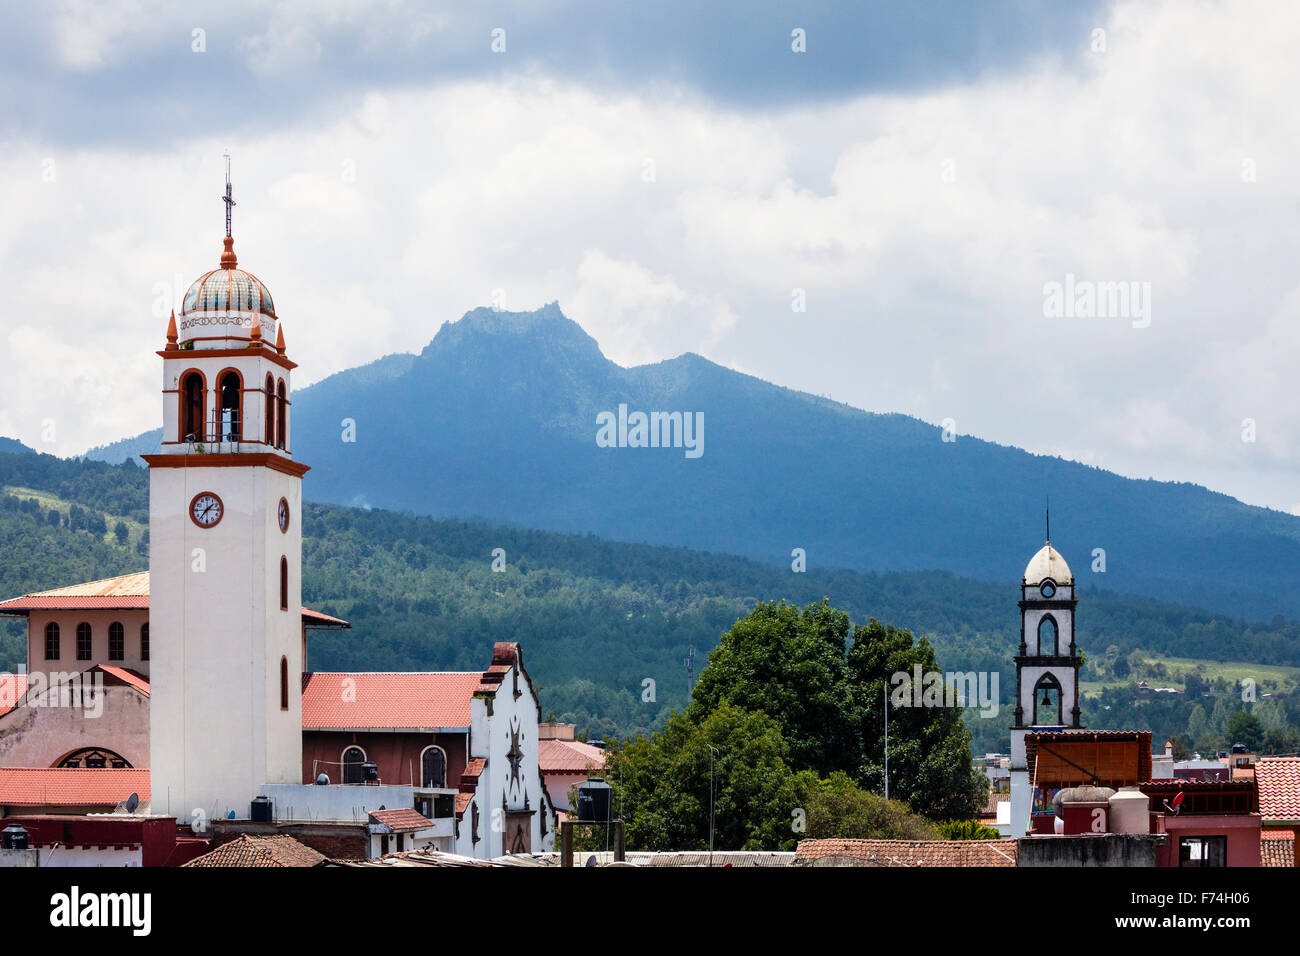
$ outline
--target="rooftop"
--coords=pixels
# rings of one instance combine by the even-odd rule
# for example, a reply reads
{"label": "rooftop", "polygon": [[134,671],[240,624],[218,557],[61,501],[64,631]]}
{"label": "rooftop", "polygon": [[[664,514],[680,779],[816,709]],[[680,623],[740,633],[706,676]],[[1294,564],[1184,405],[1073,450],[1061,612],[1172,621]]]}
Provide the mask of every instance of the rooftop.
{"label": "rooftop", "polygon": [[1255,778],[1259,792],[1259,808],[1263,820],[1300,821],[1300,757],[1261,757],[1255,766]]}
{"label": "rooftop", "polygon": [[149,770],[145,769],[27,768],[0,768],[0,806],[91,806],[114,807],[126,800],[131,793],[136,793],[143,805],[150,800]]}
{"label": "rooftop", "polygon": [[328,860],[324,855],[287,835],[258,835],[243,834],[205,854],[185,863],[184,867],[251,867],[266,868],[313,867],[323,865]]}
{"label": "rooftop", "polygon": [[801,840],[796,851],[797,865],[849,865],[895,867],[1015,867],[1018,859],[1018,843],[1015,839],[914,841],[842,839]]}
{"label": "rooftop", "polygon": [[481,672],[317,672],[304,675],[302,707],[304,729],[343,730],[349,729],[464,730],[470,726],[471,700],[483,676]]}

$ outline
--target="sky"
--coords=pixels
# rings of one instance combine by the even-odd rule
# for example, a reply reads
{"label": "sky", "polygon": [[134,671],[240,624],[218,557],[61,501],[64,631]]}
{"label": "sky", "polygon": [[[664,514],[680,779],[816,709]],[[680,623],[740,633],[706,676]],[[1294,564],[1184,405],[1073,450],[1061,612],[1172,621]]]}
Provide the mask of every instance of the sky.
{"label": "sky", "polygon": [[300,386],[395,351],[419,351],[443,324],[482,304],[526,311],[555,300],[621,365],[660,361],[691,350],[747,374],[875,411],[907,413],[965,434],[1140,477],[1195,482],[1259,505],[1300,513],[1297,372],[1300,367],[1300,179],[1293,170],[1300,141],[1300,5],[1245,2],[722,4],[482,3],[88,3],[3,4],[6,29],[0,36],[0,286],[0,433],[63,456],[156,427],[160,418],[160,349],[168,312],[196,276],[217,266],[223,232],[224,151],[233,154],[235,251],[273,293]]}

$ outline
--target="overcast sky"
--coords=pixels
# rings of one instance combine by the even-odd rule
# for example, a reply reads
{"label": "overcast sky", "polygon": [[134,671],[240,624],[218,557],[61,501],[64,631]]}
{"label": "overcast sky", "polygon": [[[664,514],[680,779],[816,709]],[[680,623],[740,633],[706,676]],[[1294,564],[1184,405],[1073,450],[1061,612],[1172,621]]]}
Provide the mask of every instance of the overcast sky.
{"label": "overcast sky", "polygon": [[[980,437],[1133,475],[1195,482],[1260,505],[1298,510],[1300,332],[1299,147],[1300,5],[1269,3],[1041,3],[727,4],[732,12],[698,13],[695,2],[428,4],[387,2],[166,4],[68,2],[5,5],[1,37],[0,282],[4,290],[0,433],[66,455],[158,425],[159,348],[171,300],[219,260],[224,150],[234,153],[236,253],[272,289],[301,385],[394,351],[419,351],[442,323],[487,303],[523,311],[556,300],[619,364],[642,364],[694,350],[721,364],[874,411],[900,411]],[[1045,286],[1138,282],[1140,315],[1047,315]]]}

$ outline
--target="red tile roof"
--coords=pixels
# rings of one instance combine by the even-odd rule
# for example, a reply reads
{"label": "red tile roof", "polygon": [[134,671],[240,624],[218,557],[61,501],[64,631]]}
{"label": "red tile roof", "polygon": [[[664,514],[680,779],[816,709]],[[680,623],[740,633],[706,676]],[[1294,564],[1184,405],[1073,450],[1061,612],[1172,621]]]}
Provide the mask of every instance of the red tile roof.
{"label": "red tile roof", "polygon": [[262,835],[239,834],[239,836],[215,849],[184,864],[185,867],[252,867],[265,868],[310,867],[319,866],[328,859],[316,850],[301,843],[292,837],[284,834]]}
{"label": "red tile roof", "polygon": [[468,728],[470,723],[470,703],[481,677],[478,672],[411,673],[318,672],[305,675],[302,705],[303,727],[313,729],[411,729]]}
{"label": "red tile roof", "polygon": [[1018,843],[1015,839],[993,840],[911,841],[889,840],[821,839],[800,841],[797,848],[796,861],[803,865],[848,865],[894,867],[1015,867],[1018,856]]}
{"label": "red tile roof", "polygon": [[1259,792],[1259,809],[1263,820],[1300,821],[1300,757],[1262,757],[1257,761],[1255,777]]}
{"label": "red tile roof", "polygon": [[405,808],[385,809],[370,812],[369,817],[377,822],[385,825],[395,832],[410,832],[426,829],[433,826],[433,822],[414,809]]}
{"label": "red tile roof", "polygon": [[1270,831],[1264,830],[1261,836],[1261,865],[1267,867],[1295,867],[1294,846],[1294,834],[1284,836],[1284,831]]}
{"label": "red tile roof", "polygon": [[[67,609],[149,609],[149,572],[145,571],[33,593],[0,602],[0,613],[24,614],[32,610]],[[301,611],[303,620],[310,626],[350,627],[346,621],[303,607]]]}
{"label": "red tile roof", "polygon": [[135,688],[140,691],[147,697],[150,693],[150,686],[149,679],[143,675],[133,670],[113,665],[97,665],[96,669],[114,677],[126,684]]}
{"label": "red tile roof", "polygon": [[539,740],[539,769],[544,774],[580,774],[590,770],[598,771],[604,768],[607,756],[604,750],[579,741],[552,739]]}
{"label": "red tile roof", "polygon": [[125,800],[132,792],[137,793],[142,803],[150,799],[149,769],[21,768],[0,768],[0,806],[96,806],[113,807]]}

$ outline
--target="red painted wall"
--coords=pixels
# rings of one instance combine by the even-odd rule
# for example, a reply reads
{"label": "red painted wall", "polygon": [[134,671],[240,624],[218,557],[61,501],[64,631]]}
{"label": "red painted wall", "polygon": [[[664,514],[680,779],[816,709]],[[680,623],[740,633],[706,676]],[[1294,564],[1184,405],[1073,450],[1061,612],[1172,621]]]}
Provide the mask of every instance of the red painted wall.
{"label": "red painted wall", "polygon": [[[446,787],[457,789],[466,761],[468,735],[463,733],[440,734],[304,731],[303,736],[303,783],[314,783],[317,773],[322,771],[328,774],[332,783],[341,783],[341,763],[343,751],[350,746],[359,746],[364,750],[367,760],[377,764],[382,785],[411,785],[418,782],[420,771],[420,758],[424,748],[435,744],[442,747],[447,756],[447,770]],[[323,761],[315,770],[317,760]]]}

